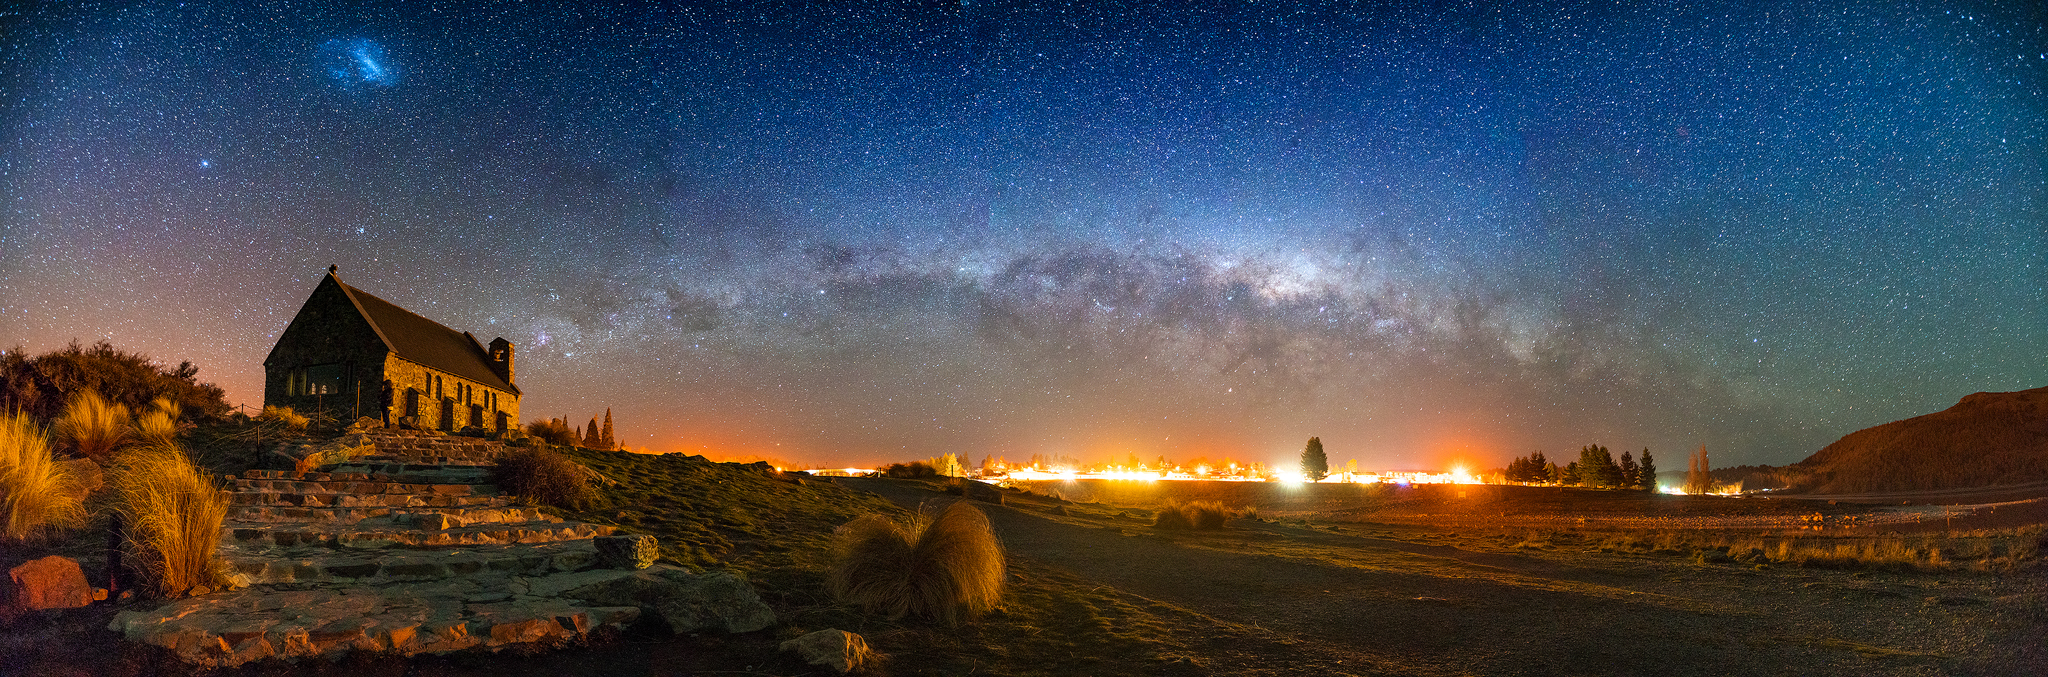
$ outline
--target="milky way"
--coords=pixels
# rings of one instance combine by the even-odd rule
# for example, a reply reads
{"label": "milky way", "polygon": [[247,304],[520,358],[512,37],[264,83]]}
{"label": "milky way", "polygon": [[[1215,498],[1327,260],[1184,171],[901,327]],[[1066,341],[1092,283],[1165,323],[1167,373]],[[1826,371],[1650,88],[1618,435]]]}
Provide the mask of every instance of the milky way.
{"label": "milky way", "polygon": [[1793,462],[1851,430],[1945,407],[1968,392],[2048,386],[2047,35],[2036,3],[1935,4],[1502,3],[1457,9],[1400,6],[908,4],[885,9],[730,3],[673,8],[438,6],[362,11],[188,1],[120,10],[61,4],[2,18],[0,339],[33,351],[100,338],[168,360],[193,360],[237,402],[260,403],[261,359],[329,263],[355,285],[457,328],[518,343],[525,414],[582,418],[611,406],[630,444],[659,450],[767,455],[803,463],[871,463],[936,455],[1217,456],[1283,462],[1318,434],[1334,458],[1382,468],[1501,462],[1528,451],[1652,448],[1667,465],[1703,443],[1721,464]]}

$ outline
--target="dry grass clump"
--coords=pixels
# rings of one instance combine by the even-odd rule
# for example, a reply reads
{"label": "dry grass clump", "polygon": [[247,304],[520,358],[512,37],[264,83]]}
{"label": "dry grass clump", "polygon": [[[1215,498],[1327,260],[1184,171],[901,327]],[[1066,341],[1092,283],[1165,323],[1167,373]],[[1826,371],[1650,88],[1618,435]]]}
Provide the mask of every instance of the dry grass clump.
{"label": "dry grass clump", "polygon": [[74,473],[71,466],[56,460],[44,431],[27,415],[19,412],[0,416],[0,519],[0,536],[9,541],[19,542],[43,536],[54,530],[81,524],[85,516],[82,479]]}
{"label": "dry grass clump", "polygon": [[984,513],[965,501],[956,501],[936,510],[927,505],[904,524],[881,514],[869,514],[840,527],[835,534],[834,561],[827,574],[828,588],[840,599],[896,619],[912,613],[954,625],[964,620],[971,620],[994,608],[1002,595],[1006,569],[1005,555]]}
{"label": "dry grass clump", "polygon": [[117,450],[129,441],[132,431],[129,412],[126,407],[110,402],[95,391],[85,390],[79,392],[71,399],[62,416],[56,420],[52,431],[55,437],[81,456],[103,463],[107,462]]}
{"label": "dry grass clump", "polygon": [[593,473],[550,446],[513,447],[499,456],[491,474],[493,483],[506,492],[536,502],[575,510],[589,504],[597,495],[590,482]]}
{"label": "dry grass clump", "polygon": [[1169,499],[1155,516],[1154,526],[1162,529],[1185,530],[1221,530],[1234,515],[1233,511],[1216,501],[1195,501],[1183,503]]}
{"label": "dry grass clump", "polygon": [[228,510],[228,497],[209,476],[199,471],[175,444],[132,448],[115,459],[113,474],[114,508],[122,519],[124,550],[131,567],[149,592],[166,597],[205,593],[224,584],[224,570],[215,556],[223,522]]}
{"label": "dry grass clump", "polygon": [[147,446],[171,446],[177,443],[176,438],[180,428],[181,408],[177,403],[167,398],[160,397],[152,402],[151,410],[137,418],[135,422],[135,438],[141,444]]}
{"label": "dry grass clump", "polygon": [[310,419],[305,416],[298,414],[290,407],[265,406],[257,418],[260,421],[295,430],[305,430],[310,424]]}

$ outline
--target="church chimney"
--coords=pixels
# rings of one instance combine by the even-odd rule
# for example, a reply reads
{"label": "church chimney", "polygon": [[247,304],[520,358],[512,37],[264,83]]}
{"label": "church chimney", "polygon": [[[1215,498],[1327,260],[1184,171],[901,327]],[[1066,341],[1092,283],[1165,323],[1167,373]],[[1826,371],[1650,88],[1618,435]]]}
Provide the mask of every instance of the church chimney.
{"label": "church chimney", "polygon": [[489,344],[489,353],[492,360],[492,369],[510,385],[514,380],[514,345],[500,336]]}

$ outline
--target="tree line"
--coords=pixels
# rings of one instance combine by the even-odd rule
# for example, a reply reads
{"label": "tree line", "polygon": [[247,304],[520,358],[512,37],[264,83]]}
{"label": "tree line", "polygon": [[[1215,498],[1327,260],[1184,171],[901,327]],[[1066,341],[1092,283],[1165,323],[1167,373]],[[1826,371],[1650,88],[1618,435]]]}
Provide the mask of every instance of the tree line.
{"label": "tree line", "polygon": [[1639,462],[1630,452],[1624,452],[1618,463],[1607,448],[1596,444],[1582,447],[1578,459],[1561,466],[1545,457],[1541,451],[1513,459],[1506,468],[1505,479],[1512,482],[1652,491],[1656,490],[1656,465],[1649,449],[1642,450]]}

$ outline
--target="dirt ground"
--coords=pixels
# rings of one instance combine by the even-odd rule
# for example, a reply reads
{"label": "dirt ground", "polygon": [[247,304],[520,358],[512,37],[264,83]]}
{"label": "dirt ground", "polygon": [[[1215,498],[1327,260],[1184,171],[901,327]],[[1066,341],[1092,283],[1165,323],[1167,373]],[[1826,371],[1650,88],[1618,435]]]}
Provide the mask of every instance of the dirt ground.
{"label": "dirt ground", "polygon": [[[1192,657],[1196,660],[1236,664],[1267,674],[1601,675],[1861,675],[2038,674],[2048,658],[2048,586],[2039,574],[1853,572],[1698,563],[1681,557],[1604,553],[1567,545],[1527,550],[1480,529],[1361,523],[1306,525],[1237,520],[1223,532],[1156,532],[1136,507],[1112,503],[1074,504],[1050,498],[1015,497],[1006,506],[984,506],[1013,560],[1040,565],[1228,624],[1266,629],[1282,637],[1253,661],[1227,655]],[[849,483],[909,506],[941,496],[902,482],[854,480]]]}

